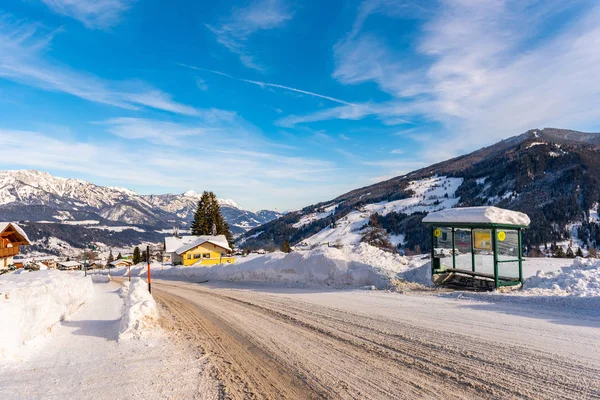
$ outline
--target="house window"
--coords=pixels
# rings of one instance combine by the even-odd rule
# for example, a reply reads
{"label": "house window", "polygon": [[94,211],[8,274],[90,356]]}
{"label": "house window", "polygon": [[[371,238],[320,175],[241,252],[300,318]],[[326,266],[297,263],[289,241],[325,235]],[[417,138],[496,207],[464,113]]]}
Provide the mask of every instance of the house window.
{"label": "house window", "polygon": [[194,259],[198,259],[201,258],[201,254],[196,253],[195,255],[194,253]]}
{"label": "house window", "polygon": [[210,258],[210,253],[204,253],[202,254],[203,258]]}
{"label": "house window", "polygon": [[187,254],[187,258],[189,261],[192,257],[192,254],[187,253],[189,254]]}

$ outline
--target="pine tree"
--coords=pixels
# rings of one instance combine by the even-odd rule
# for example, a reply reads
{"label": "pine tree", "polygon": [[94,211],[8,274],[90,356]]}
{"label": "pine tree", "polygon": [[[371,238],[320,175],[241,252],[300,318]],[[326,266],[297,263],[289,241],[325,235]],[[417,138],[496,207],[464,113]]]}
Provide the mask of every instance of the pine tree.
{"label": "pine tree", "polygon": [[210,235],[212,226],[211,209],[211,199],[208,191],[204,191],[198,203],[191,226],[192,235],[198,235],[196,236],[206,235]]}
{"label": "pine tree", "polygon": [[147,250],[143,250],[141,253],[141,258],[142,262],[146,263],[147,261],[148,263],[148,255],[146,251]]}
{"label": "pine tree", "polygon": [[282,244],[281,247],[281,251],[285,253],[290,253],[292,250],[290,245],[289,240],[286,239]]}
{"label": "pine tree", "polygon": [[557,245],[556,247],[555,245],[555,250],[553,254],[554,257],[557,258],[565,258],[566,256],[563,248],[562,247],[562,246]]}
{"label": "pine tree", "polygon": [[576,256],[579,257],[583,257],[583,253],[581,247],[578,247],[577,251],[576,252]]}
{"label": "pine tree", "polygon": [[106,266],[108,268],[112,267],[111,266],[111,264],[114,260],[113,253],[112,255],[112,250],[110,250]]}
{"label": "pine tree", "polygon": [[226,238],[230,247],[233,248],[234,240],[228,225],[222,216],[216,195],[212,192],[204,191],[198,203],[197,208],[195,212],[193,221],[191,225],[191,230],[193,235],[201,236],[204,235],[224,235]]}
{"label": "pine tree", "polygon": [[368,226],[366,226],[363,234],[362,235],[361,242],[363,242],[386,251],[395,253],[397,251],[394,245],[389,241],[388,236],[386,230],[382,228],[379,222],[379,216],[376,212],[370,216]]}
{"label": "pine tree", "polygon": [[116,260],[121,260],[122,258],[122,254],[119,252],[117,256]]}
{"label": "pine tree", "polygon": [[571,247],[572,246],[568,246],[567,252],[566,253],[566,257],[569,258],[575,258],[575,255]]}
{"label": "pine tree", "polygon": [[142,259],[141,257],[141,253],[139,247],[136,246],[134,249],[133,256],[133,265],[141,263]]}

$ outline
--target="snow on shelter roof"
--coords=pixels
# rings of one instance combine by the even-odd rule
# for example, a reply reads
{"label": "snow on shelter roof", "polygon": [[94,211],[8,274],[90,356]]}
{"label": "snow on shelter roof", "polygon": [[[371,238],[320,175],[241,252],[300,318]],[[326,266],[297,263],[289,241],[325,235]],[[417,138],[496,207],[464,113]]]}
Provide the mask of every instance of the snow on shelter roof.
{"label": "snow on shelter roof", "polygon": [[464,224],[487,225],[508,225],[526,227],[530,225],[530,219],[526,214],[519,212],[491,206],[485,206],[481,207],[475,207],[453,208],[443,210],[435,212],[429,214],[423,219],[423,223],[430,224]]}
{"label": "snow on shelter roof", "polygon": [[22,236],[26,242],[27,246],[28,245],[32,244],[24,230],[18,225],[16,223],[6,222],[0,222],[0,233],[4,232],[7,228],[8,226],[12,226],[18,233],[18,234]]}
{"label": "snow on shelter roof", "polygon": [[198,236],[197,239],[182,246],[178,248],[175,252],[176,254],[180,255],[202,244],[207,242],[224,249],[228,251],[232,251],[228,244],[226,237],[223,235],[218,235],[216,236]]}

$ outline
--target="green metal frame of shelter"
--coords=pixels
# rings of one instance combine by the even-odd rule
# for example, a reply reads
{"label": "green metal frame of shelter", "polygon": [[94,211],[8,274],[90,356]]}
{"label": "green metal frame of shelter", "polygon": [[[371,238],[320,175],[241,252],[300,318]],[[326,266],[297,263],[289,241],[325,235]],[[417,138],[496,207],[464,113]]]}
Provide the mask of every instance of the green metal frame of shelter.
{"label": "green metal frame of shelter", "polygon": [[[522,264],[523,260],[522,249],[522,230],[527,228],[527,226],[489,223],[433,222],[424,222],[431,227],[431,247],[432,275],[441,274],[450,272],[466,274],[475,277],[481,277],[490,278],[487,274],[475,272],[475,265],[474,230],[478,229],[491,231],[494,275],[493,273],[494,287],[497,289],[503,286],[515,286],[523,283],[523,279]],[[456,268],[456,252],[455,231],[458,229],[466,229],[471,231],[471,255],[472,271],[461,270]],[[440,263],[440,258],[435,257],[435,244],[436,238],[434,233],[437,228],[444,228],[451,229],[452,255],[452,270],[442,269]],[[517,232],[518,254],[518,259],[512,260],[498,260],[498,234],[500,230],[508,230]],[[518,278],[507,278],[499,275],[499,264],[518,261]]]}

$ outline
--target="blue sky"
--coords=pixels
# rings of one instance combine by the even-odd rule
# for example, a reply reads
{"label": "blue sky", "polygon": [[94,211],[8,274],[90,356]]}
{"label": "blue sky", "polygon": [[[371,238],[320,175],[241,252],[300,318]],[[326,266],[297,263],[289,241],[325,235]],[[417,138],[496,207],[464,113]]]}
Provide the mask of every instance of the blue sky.
{"label": "blue sky", "polygon": [[1,169],[32,168],[62,176],[86,179],[98,184],[124,186],[142,193],[157,193],[210,190],[245,207],[287,210],[305,206],[478,148],[534,128],[550,126],[592,131],[599,131],[600,7],[596,1],[512,1],[488,0],[424,1],[375,0],[294,2],[281,0],[232,1],[82,0],[14,0],[0,5],[0,127]]}

